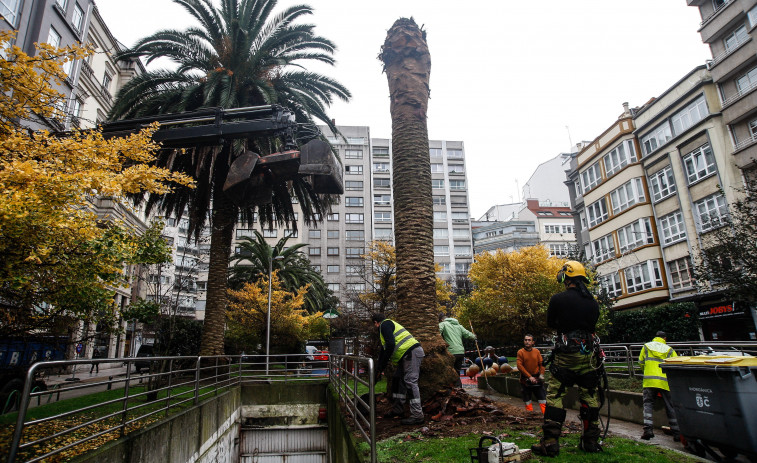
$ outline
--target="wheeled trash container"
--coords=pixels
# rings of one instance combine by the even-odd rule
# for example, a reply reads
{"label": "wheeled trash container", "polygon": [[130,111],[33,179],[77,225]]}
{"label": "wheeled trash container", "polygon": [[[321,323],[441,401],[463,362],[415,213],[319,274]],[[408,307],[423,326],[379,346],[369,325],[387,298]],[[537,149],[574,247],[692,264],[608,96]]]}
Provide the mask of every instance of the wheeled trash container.
{"label": "wheeled trash container", "polygon": [[661,366],[667,376],[673,404],[679,424],[681,434],[686,440],[690,449],[700,456],[709,451],[714,457],[719,458],[712,448],[715,447],[727,457],[733,457],[740,453],[748,456],[752,459],[757,459],[757,357],[741,356],[682,356],[667,359]]}

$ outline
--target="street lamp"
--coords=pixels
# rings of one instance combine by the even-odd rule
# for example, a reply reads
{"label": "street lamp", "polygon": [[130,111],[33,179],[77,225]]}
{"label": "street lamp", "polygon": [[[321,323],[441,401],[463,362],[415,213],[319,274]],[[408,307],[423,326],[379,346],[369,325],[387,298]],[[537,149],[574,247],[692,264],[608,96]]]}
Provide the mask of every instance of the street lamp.
{"label": "street lamp", "polygon": [[285,256],[275,256],[271,255],[269,259],[269,268],[268,277],[269,281],[268,290],[268,298],[267,321],[267,329],[266,336],[267,334],[266,345],[266,375],[270,374],[269,373],[269,364],[270,342],[271,318],[271,307],[272,285],[272,262],[275,260],[283,260]]}

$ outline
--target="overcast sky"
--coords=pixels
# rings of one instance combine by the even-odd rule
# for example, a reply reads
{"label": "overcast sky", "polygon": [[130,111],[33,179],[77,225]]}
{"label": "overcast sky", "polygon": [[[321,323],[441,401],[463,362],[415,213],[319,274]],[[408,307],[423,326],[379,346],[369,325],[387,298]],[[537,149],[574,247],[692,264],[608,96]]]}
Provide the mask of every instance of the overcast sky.
{"label": "overcast sky", "polygon": [[[711,56],[697,31],[701,19],[697,8],[687,6],[685,0],[555,0],[527,1],[483,0],[467,2],[443,0],[301,0],[316,9],[308,21],[316,25],[317,33],[337,43],[337,66],[320,71],[334,77],[348,87],[354,96],[350,104],[336,103],[329,112],[339,125],[369,125],[372,137],[391,138],[391,126],[387,81],[377,57],[389,28],[397,18],[412,16],[427,32],[432,64],[428,126],[430,139],[463,140],[466,152],[471,213],[477,219],[492,205],[518,201],[521,188],[539,164],[565,151],[580,140],[593,140],[621,114],[623,101],[635,107],[660,94]],[[168,28],[183,29],[192,22],[188,14],[170,0],[95,0],[113,35],[127,46],[157,30]],[[301,2],[280,0],[282,6]]]}

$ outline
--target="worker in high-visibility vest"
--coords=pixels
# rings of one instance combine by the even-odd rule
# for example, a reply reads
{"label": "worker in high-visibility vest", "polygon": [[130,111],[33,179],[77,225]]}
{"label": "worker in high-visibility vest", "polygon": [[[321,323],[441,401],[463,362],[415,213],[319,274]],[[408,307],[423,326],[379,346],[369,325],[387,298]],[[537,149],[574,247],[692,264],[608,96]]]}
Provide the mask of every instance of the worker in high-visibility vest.
{"label": "worker in high-visibility vest", "polygon": [[393,408],[385,417],[390,418],[404,416],[404,403],[409,401],[410,417],[402,419],[401,423],[405,425],[423,424],[424,419],[418,383],[421,363],[425,355],[420,343],[403,327],[395,321],[386,318],[384,314],[379,313],[372,316],[375,327],[379,330],[380,341],[382,346],[375,375],[377,381],[390,360],[396,367],[392,380],[392,388]]}
{"label": "worker in high-visibility vest", "polygon": [[648,440],[654,437],[653,426],[653,412],[654,402],[657,397],[662,397],[674,441],[680,441],[679,428],[671,400],[670,391],[666,374],[662,371],[661,366],[665,359],[677,356],[675,350],[666,344],[666,332],[658,331],[655,338],[643,346],[639,358],[639,364],[643,370],[643,430],[642,439]]}

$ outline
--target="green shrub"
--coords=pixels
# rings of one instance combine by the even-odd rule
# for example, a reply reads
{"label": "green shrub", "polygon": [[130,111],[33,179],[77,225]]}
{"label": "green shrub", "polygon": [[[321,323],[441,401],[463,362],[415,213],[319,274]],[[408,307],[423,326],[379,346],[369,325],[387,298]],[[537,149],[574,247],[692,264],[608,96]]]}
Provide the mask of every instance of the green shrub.
{"label": "green shrub", "polygon": [[698,313],[693,303],[672,303],[659,306],[611,312],[609,332],[602,342],[611,343],[641,343],[650,341],[654,337],[656,332],[661,330],[666,332],[668,341],[673,342],[679,341],[699,340],[699,326]]}

